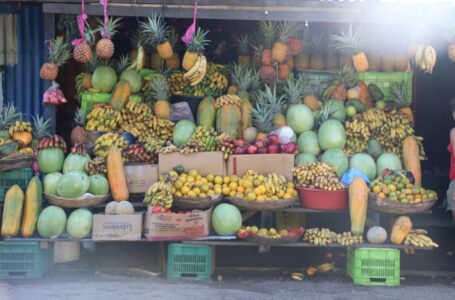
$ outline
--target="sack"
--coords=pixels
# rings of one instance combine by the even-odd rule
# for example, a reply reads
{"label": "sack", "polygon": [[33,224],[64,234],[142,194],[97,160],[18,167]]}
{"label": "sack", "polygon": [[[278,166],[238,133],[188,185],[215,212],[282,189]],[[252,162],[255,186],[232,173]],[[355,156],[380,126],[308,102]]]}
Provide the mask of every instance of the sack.
{"label": "sack", "polygon": [[350,168],[344,173],[341,179],[341,183],[346,186],[349,186],[356,177],[359,177],[368,184],[370,184],[370,180],[369,179],[364,173],[359,170],[355,168]]}
{"label": "sack", "polygon": [[170,121],[175,122],[180,121],[178,120],[186,119],[193,122],[194,124],[194,118],[189,105],[187,102],[180,102],[172,104],[171,105],[171,115],[169,119]]}

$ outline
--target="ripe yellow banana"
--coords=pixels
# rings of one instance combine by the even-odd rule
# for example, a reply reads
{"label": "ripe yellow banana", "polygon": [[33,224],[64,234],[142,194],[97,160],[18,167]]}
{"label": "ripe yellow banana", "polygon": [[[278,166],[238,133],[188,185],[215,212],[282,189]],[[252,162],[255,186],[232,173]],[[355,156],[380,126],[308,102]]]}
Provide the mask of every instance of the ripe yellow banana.
{"label": "ripe yellow banana", "polygon": [[202,55],[199,55],[196,61],[196,62],[192,68],[187,72],[183,75],[184,79],[191,80],[193,79],[195,74],[199,69],[201,65],[202,61]]}

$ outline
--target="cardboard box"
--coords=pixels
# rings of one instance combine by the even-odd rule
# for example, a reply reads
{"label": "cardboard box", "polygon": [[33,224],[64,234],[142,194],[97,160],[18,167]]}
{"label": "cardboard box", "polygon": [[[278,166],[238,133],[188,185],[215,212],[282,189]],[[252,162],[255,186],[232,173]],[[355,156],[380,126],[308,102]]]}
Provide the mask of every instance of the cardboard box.
{"label": "cardboard box", "polygon": [[227,165],[227,175],[237,175],[241,176],[249,170],[253,170],[257,171],[261,174],[266,175],[273,173],[284,175],[288,181],[292,181],[292,170],[294,166],[294,154],[255,154],[249,155],[231,155],[228,160]]}
{"label": "cardboard box", "polygon": [[189,214],[166,213],[150,213],[149,210],[146,214],[144,225],[144,235],[147,240],[152,241],[188,240],[207,237],[209,235],[211,215],[211,209],[207,210],[208,211],[194,210]]}
{"label": "cardboard box", "polygon": [[117,215],[95,214],[93,220],[92,240],[112,240],[127,241],[140,240],[142,233],[143,216],[143,212],[138,212],[132,215]]}
{"label": "cardboard box", "polygon": [[199,153],[194,153],[186,155],[178,153],[159,154],[159,170],[160,174],[168,172],[177,166],[183,166],[187,170],[192,169],[196,169],[203,175],[211,174],[225,176],[226,174],[226,164],[222,152],[201,152]]}
{"label": "cardboard box", "polygon": [[158,169],[158,165],[146,164],[131,164],[129,165],[125,165],[124,169],[125,171],[128,189],[129,193],[145,193],[152,184],[158,181],[159,175]]}

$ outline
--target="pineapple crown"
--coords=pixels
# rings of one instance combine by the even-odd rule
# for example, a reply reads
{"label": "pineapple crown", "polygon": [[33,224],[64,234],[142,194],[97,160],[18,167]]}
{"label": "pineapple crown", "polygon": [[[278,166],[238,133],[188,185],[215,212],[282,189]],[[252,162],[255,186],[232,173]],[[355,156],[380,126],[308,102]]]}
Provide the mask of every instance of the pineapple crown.
{"label": "pineapple crown", "polygon": [[239,54],[242,55],[249,55],[250,53],[250,48],[251,36],[247,34],[241,34],[240,38],[237,38],[236,40]]}
{"label": "pineapple crown", "polygon": [[74,120],[75,121],[77,125],[81,126],[85,126],[86,122],[86,112],[80,108],[78,108],[75,115]]}
{"label": "pineapple crown", "polygon": [[119,24],[122,19],[123,18],[115,18],[115,20],[113,17],[109,18],[105,29],[104,26],[104,20],[102,19],[98,19],[98,25],[97,30],[100,31],[103,38],[111,39],[118,32]]}
{"label": "pineapple crown", "polygon": [[299,104],[304,96],[304,85],[300,78],[295,80],[289,79],[287,80],[285,84],[282,88],[283,94],[284,92],[284,97],[287,102],[291,104]]}
{"label": "pineapple crown", "polygon": [[309,51],[312,53],[323,53],[325,48],[326,36],[324,32],[320,32],[316,33],[317,32],[313,33],[312,33],[309,40]]}
{"label": "pineapple crown", "polygon": [[137,31],[132,34],[131,41],[131,46],[135,49],[140,48],[138,47],[143,47],[147,52],[151,52],[152,50],[148,41],[149,36],[143,31],[142,32],[141,27],[139,27]]}
{"label": "pineapple crown", "polygon": [[289,37],[295,33],[297,29],[297,24],[294,22],[283,21],[278,24],[278,35],[279,39],[282,43],[286,43]]}
{"label": "pineapple crown", "polygon": [[51,120],[50,118],[46,120],[41,116],[35,115],[37,116],[32,116],[33,124],[33,130],[32,134],[36,140],[40,140],[46,137],[47,137],[51,136],[50,132],[51,126]]}
{"label": "pineapple crown", "polygon": [[253,78],[253,74],[252,69],[247,66],[248,65],[240,64],[235,64],[235,63],[231,66],[231,70],[230,74],[232,83],[237,86],[240,90],[244,91],[248,91],[250,88],[252,84]]}
{"label": "pineapple crown", "polygon": [[[315,119],[316,127],[320,127],[323,123],[330,119],[332,116],[336,111],[333,111],[332,108],[333,101],[328,101],[321,106],[320,110],[317,115]],[[336,101],[338,100],[333,100]]]}
{"label": "pineapple crown", "polygon": [[390,91],[392,99],[392,102],[399,108],[409,107],[410,105],[407,98],[407,87],[405,82],[403,81],[395,81],[391,83],[390,87]]}
{"label": "pineapple crown", "polygon": [[351,65],[344,65],[344,66],[336,71],[335,78],[337,82],[343,85],[347,88],[351,88],[355,86],[357,82],[357,77],[354,69],[353,69]]}
{"label": "pineapple crown", "polygon": [[61,65],[67,62],[71,57],[71,55],[70,44],[65,41],[63,37],[59,36],[54,39],[49,41],[48,44],[48,49],[49,53],[48,55],[49,61],[54,63],[58,65]]}
{"label": "pineapple crown", "polygon": [[149,35],[150,39],[150,43],[154,46],[161,44],[169,40],[170,36],[170,28],[165,23],[163,16],[156,14],[158,13],[153,13],[148,17],[147,22],[141,23],[142,30],[145,34]]}
{"label": "pineapple crown", "polygon": [[126,54],[120,57],[121,58],[117,61],[116,62],[116,70],[118,74],[120,74],[130,66],[132,62],[131,63],[131,58],[129,53]]}
{"label": "pineapple crown", "polygon": [[256,101],[257,99],[257,104],[265,106],[269,106],[273,115],[279,114],[283,113],[286,103],[285,99],[285,95],[282,95],[278,97],[276,93],[276,88],[273,89],[273,91],[267,84],[265,87],[265,91],[258,91]]}
{"label": "pineapple crown", "polygon": [[271,21],[261,21],[259,24],[259,33],[261,37],[261,39],[266,49],[267,48],[271,48],[274,41],[276,37],[277,31],[277,27],[275,23]]}
{"label": "pineapple crown", "polygon": [[196,33],[195,33],[190,41],[187,46],[187,51],[197,53],[201,53],[205,50],[205,46],[209,45],[211,41],[206,38],[209,31],[205,31],[199,27],[198,26]]}
{"label": "pineapple crown", "polygon": [[19,112],[18,113],[14,104],[8,103],[8,104],[3,106],[0,111],[0,129],[7,129],[18,120],[22,120],[23,114]]}
{"label": "pineapple crown", "polygon": [[101,66],[102,64],[102,62],[100,58],[96,55],[96,51],[92,51],[92,56],[91,54],[90,60],[85,66],[86,72],[89,73],[93,73],[97,67]]}
{"label": "pineapple crown", "polygon": [[179,39],[179,37],[177,33],[174,28],[171,28],[170,34],[169,41],[172,47],[175,48],[175,46],[177,43]]}
{"label": "pineapple crown", "polygon": [[152,80],[152,84],[153,88],[151,92],[152,98],[156,100],[167,100],[169,97],[169,90],[167,84],[166,78],[162,76],[158,76]]}
{"label": "pineapple crown", "polygon": [[260,103],[256,103],[255,107],[252,110],[252,121],[255,127],[261,132],[268,133],[272,131],[273,129],[273,122],[274,114],[271,107],[267,105],[264,105]]}
{"label": "pineapple crown", "polygon": [[361,34],[360,30],[353,30],[353,25],[351,23],[347,32],[340,31],[338,35],[333,33],[330,37],[330,41],[331,39],[335,50],[341,54],[346,55],[352,56],[358,53],[363,51],[364,47],[363,42],[361,38]]}

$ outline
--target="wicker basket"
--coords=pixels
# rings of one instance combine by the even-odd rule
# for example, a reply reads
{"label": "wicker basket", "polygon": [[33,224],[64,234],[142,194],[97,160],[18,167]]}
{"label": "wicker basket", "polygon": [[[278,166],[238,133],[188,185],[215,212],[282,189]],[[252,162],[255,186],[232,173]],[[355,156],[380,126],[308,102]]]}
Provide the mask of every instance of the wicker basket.
{"label": "wicker basket", "polygon": [[32,165],[34,161],[34,157],[23,153],[12,153],[14,154],[8,156],[1,159],[0,160],[0,172],[4,171],[20,169],[25,168],[30,168]]}
{"label": "wicker basket", "polygon": [[210,196],[204,197],[185,197],[173,196],[173,201],[176,206],[182,209],[200,209],[204,210],[214,206],[221,202],[223,199],[223,195],[213,195],[211,198]]}
{"label": "wicker basket", "polygon": [[248,210],[277,210],[285,208],[292,206],[297,203],[299,197],[294,197],[289,199],[271,200],[256,200],[252,201],[240,198],[227,197],[227,200],[233,204],[243,209]]}
{"label": "wicker basket", "polygon": [[436,203],[438,199],[434,199],[415,204],[405,204],[387,201],[380,199],[377,195],[373,193],[369,193],[369,200],[368,207],[373,210],[383,213],[394,214],[415,214],[422,213],[427,211]]}
{"label": "wicker basket", "polygon": [[262,237],[257,234],[249,233],[246,237],[242,238],[238,237],[244,241],[256,244],[267,245],[275,245],[293,243],[301,241],[303,237],[304,233],[304,229],[302,228],[301,228],[295,231],[298,231],[296,232],[292,236],[288,236],[280,238],[274,238]]}
{"label": "wicker basket", "polygon": [[84,196],[76,198],[64,198],[48,194],[49,193],[43,193],[46,199],[50,204],[66,208],[76,208],[87,207],[96,205],[104,203],[108,199],[110,198],[110,195],[94,196]]}

